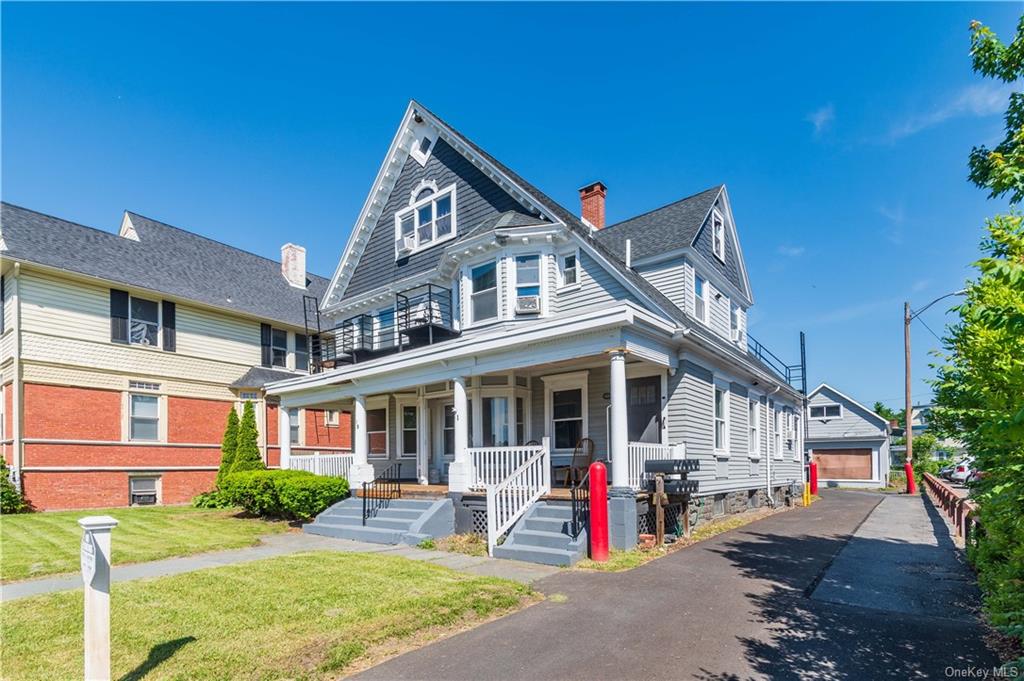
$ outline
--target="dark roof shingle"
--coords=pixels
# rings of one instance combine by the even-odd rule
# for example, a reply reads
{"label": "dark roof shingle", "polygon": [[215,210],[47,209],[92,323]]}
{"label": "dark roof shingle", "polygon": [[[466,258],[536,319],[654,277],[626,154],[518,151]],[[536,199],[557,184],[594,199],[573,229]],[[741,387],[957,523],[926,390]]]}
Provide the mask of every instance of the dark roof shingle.
{"label": "dark roof shingle", "polygon": [[722,189],[723,185],[718,185],[662,207],[609,226],[597,232],[596,239],[620,257],[624,259],[626,239],[631,240],[631,258],[638,259],[672,251],[692,244]]}
{"label": "dark roof shingle", "polygon": [[329,280],[307,273],[308,286],[305,290],[290,286],[281,274],[280,263],[134,213],[128,213],[138,236],[138,241],[110,232],[84,226],[4,202],[0,216],[0,228],[6,249],[3,256],[148,290],[172,297],[192,301],[296,326],[304,326],[303,295],[323,296]]}

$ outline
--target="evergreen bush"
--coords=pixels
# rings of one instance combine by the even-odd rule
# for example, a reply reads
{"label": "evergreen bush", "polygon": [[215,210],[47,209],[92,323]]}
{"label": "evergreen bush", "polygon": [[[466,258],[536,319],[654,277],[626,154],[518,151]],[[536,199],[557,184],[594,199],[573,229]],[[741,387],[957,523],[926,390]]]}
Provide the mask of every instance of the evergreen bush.
{"label": "evergreen bush", "polygon": [[25,500],[22,494],[11,480],[9,468],[4,459],[0,456],[0,513],[6,514],[11,513],[18,513],[31,510],[30,506]]}
{"label": "evergreen bush", "polygon": [[224,478],[231,472],[235,458],[239,428],[239,420],[236,409],[232,406],[228,413],[225,429],[222,440],[221,448],[222,456],[216,479],[216,485],[218,489],[222,483]]}
{"label": "evergreen bush", "polygon": [[253,405],[251,401],[246,401],[244,406],[243,413],[238,429],[237,444],[231,470],[232,474],[246,471],[266,469],[261,456],[258,444],[258,433]]}

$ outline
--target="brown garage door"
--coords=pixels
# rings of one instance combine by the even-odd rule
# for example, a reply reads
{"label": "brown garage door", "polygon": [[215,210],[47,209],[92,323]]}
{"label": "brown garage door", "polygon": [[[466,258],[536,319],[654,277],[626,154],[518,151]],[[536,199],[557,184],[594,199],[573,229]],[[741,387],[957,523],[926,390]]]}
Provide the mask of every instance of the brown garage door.
{"label": "brown garage door", "polygon": [[820,479],[854,480],[862,479],[869,480],[872,476],[872,449],[827,449],[825,450],[814,450],[814,458],[818,465],[818,475]]}

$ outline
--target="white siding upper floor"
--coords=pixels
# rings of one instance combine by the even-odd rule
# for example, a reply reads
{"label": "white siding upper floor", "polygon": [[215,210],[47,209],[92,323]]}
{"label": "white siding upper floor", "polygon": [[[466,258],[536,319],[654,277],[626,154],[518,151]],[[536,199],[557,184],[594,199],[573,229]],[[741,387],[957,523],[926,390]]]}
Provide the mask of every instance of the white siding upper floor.
{"label": "white siding upper floor", "polygon": [[[654,285],[674,303],[688,315],[705,323],[720,336],[746,350],[746,310],[732,301],[729,295],[714,283],[713,279],[705,279],[707,311],[706,318],[702,320],[696,312],[695,297],[695,277],[702,274],[687,260],[683,256],[662,262],[637,267],[638,272]],[[739,333],[738,338],[733,338],[732,327],[732,311],[735,306]]]}
{"label": "white siding upper floor", "polygon": [[[234,381],[249,368],[261,362],[261,325],[259,321],[179,302],[175,303],[175,350],[116,343],[111,340],[111,287],[23,268],[18,279],[24,353],[25,360],[86,367],[101,370],[166,376],[220,383]],[[289,362],[293,361],[295,332],[288,333]],[[139,291],[141,298],[160,303],[159,296]],[[157,334],[159,343],[163,343],[162,332]]]}

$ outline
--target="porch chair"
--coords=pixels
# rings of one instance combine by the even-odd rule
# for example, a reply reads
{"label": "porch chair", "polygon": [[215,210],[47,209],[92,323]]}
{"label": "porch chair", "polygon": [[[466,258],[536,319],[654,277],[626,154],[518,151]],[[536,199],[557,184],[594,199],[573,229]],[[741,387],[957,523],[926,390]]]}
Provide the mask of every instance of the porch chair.
{"label": "porch chair", "polygon": [[596,447],[594,441],[589,438],[582,438],[578,442],[574,449],[570,465],[566,466],[559,466],[555,467],[555,476],[561,470],[565,469],[565,474],[563,482],[563,487],[569,487],[570,480],[575,484],[577,481],[582,479],[589,467],[593,462]]}

